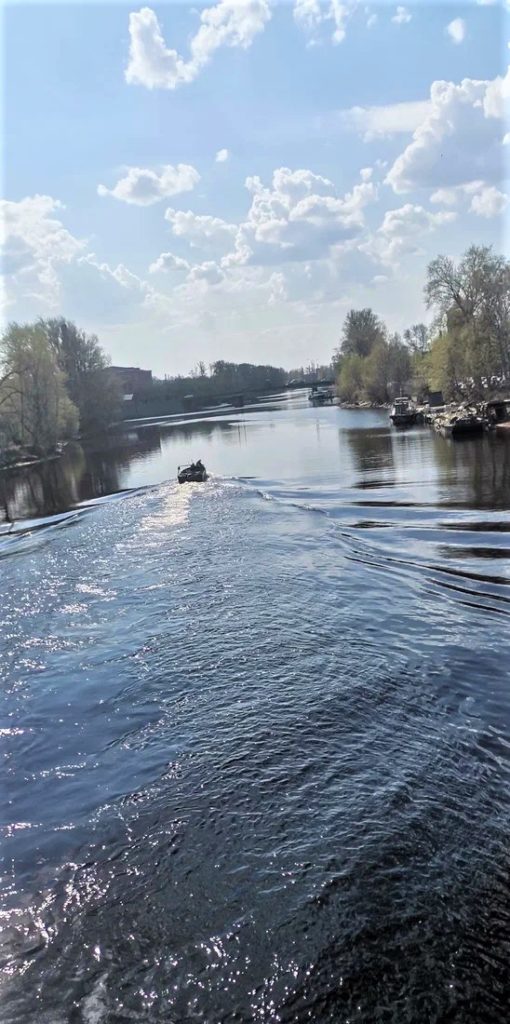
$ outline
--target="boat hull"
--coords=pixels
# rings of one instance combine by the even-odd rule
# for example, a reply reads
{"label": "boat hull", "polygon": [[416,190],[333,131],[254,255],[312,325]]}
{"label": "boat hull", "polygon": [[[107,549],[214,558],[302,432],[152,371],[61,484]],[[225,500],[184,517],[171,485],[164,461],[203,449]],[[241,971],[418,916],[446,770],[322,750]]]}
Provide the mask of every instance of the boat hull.
{"label": "boat hull", "polygon": [[394,426],[401,427],[415,425],[417,421],[417,414],[413,412],[401,414],[395,413],[390,415],[390,418]]}
{"label": "boat hull", "polygon": [[484,425],[482,421],[459,421],[455,423],[443,425],[440,429],[440,433],[445,437],[459,438],[479,435],[483,433],[484,429]]}
{"label": "boat hull", "polygon": [[196,482],[205,482],[207,479],[207,471],[192,472],[187,470],[178,474],[177,480],[179,484],[191,483]]}

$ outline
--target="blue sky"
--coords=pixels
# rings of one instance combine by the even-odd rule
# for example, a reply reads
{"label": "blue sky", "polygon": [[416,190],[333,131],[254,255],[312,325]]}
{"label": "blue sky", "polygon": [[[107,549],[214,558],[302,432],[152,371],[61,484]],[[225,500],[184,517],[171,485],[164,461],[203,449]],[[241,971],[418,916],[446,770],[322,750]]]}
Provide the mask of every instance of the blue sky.
{"label": "blue sky", "polygon": [[472,242],[505,250],[510,137],[509,2],[405,5],[308,0],[276,5],[269,0],[220,0],[203,7],[182,4],[68,3],[9,3],[3,7],[4,85],[3,116],[4,322],[63,313],[97,335],[115,363],[149,366],[158,374],[185,372],[199,360],[229,359],[294,365],[329,359],[348,308],[370,305],[397,331],[427,316],[421,296],[427,263],[440,251],[456,257]]}

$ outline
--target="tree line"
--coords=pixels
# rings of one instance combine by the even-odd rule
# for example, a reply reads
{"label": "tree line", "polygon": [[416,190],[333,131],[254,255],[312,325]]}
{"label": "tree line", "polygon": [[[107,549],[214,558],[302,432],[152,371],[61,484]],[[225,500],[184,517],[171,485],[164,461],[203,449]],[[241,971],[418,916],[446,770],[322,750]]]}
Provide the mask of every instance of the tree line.
{"label": "tree line", "polygon": [[235,363],[217,359],[207,367],[203,361],[199,362],[188,375],[182,375],[167,377],[163,380],[155,380],[145,388],[137,393],[136,398],[161,397],[168,399],[181,399],[191,394],[195,398],[213,398],[238,392],[271,390],[285,387],[288,375],[284,369],[265,364],[259,365],[248,363]]}
{"label": "tree line", "polygon": [[104,372],[108,365],[108,359],[95,336],[87,334],[62,317],[22,325],[11,323],[0,340],[0,452],[23,447],[39,455],[53,449],[57,443],[84,433],[102,430],[118,417],[121,397],[114,381]]}
{"label": "tree line", "polygon": [[[36,455],[46,454],[61,441],[103,431],[121,418],[123,402],[120,386],[113,373],[108,374],[109,360],[95,335],[88,335],[73,323],[61,317],[25,324],[11,323],[0,340],[0,465],[17,461],[21,449]],[[136,393],[135,398],[174,399],[179,402],[191,393],[196,399],[207,401],[223,394],[284,388],[288,375],[283,368],[217,360],[207,368],[202,361],[188,375],[156,379]]]}
{"label": "tree line", "polygon": [[510,263],[488,247],[471,246],[457,264],[448,257],[439,256],[428,265],[425,289],[426,306],[434,313],[431,325],[416,323],[401,335],[389,333],[387,327],[371,309],[351,310],[346,317],[339,346],[333,356],[340,398],[347,402],[369,401],[375,404],[384,404],[398,394],[408,391],[422,399],[431,390],[441,390],[446,400],[468,399],[475,401],[510,384]]}
{"label": "tree line", "polygon": [[[446,400],[466,397],[475,400],[510,383],[510,263],[488,247],[471,246],[456,265],[449,257],[439,256],[428,265],[425,289],[426,304],[434,315],[430,326],[416,323],[400,335],[391,333],[372,309],[351,310],[344,321],[340,345],[332,357],[340,396],[344,401],[383,403],[405,390],[424,398],[428,390],[442,390]],[[103,430],[121,416],[122,396],[113,376],[105,372],[110,362],[96,338],[62,317],[22,325],[11,323],[0,340],[0,452],[25,447],[42,454],[67,438]],[[241,392],[282,388],[292,378],[329,375],[329,368],[312,366],[289,372],[280,367],[217,360],[208,367],[201,361],[189,375],[153,381],[148,390],[149,395],[180,400],[189,395],[205,399]]]}

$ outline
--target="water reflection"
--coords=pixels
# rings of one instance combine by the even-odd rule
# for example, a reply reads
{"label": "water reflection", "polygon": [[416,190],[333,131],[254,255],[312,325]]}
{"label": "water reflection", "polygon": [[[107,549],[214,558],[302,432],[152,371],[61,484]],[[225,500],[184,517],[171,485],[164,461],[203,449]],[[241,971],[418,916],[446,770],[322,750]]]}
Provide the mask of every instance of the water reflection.
{"label": "water reflection", "polygon": [[[163,421],[126,424],[125,428],[80,445],[69,447],[62,458],[24,469],[12,470],[0,475],[0,520],[64,512],[82,502],[130,488],[174,479],[177,465],[201,456],[215,475],[237,476],[250,475],[261,479],[330,481],[333,473],[340,486],[363,491],[381,489],[379,500],[384,503],[502,508],[508,505],[510,490],[510,445],[504,440],[487,436],[456,443],[441,437],[427,427],[397,432],[388,424],[385,413],[328,409],[311,410],[308,402],[283,396],[279,403],[273,400],[239,411],[230,409],[205,415]],[[384,495],[384,488],[392,488],[392,494]]]}
{"label": "water reflection", "polygon": [[[3,740],[9,796],[2,839],[9,865],[4,894],[2,1010],[12,1024],[102,1021],[277,1021],[502,1024],[508,1017],[505,948],[509,931],[506,855],[510,807],[509,644],[509,564],[510,446],[488,437],[457,445],[426,429],[394,432],[383,414],[284,404],[279,408],[137,426],[72,452],[17,482],[25,502],[71,501],[175,477],[175,466],[189,454],[206,457],[213,479],[204,489],[165,484],[69,517],[70,529],[15,530],[3,540],[0,669],[6,706]],[[242,466],[255,480],[232,480]]]}
{"label": "water reflection", "polygon": [[385,427],[377,427],[369,430],[361,428],[339,429],[339,441],[342,446],[346,440],[352,456],[354,466],[360,475],[370,477],[368,481],[360,480],[357,486],[373,486],[374,482],[372,478],[375,471],[383,469],[392,469],[394,464],[392,439],[389,429]]}

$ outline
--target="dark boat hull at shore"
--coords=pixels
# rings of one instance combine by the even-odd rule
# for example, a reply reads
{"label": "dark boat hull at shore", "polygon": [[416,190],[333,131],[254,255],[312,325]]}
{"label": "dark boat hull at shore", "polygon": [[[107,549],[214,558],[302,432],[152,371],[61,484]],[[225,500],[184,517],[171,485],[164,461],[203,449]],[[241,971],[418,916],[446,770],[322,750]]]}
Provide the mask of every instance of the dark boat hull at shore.
{"label": "dark boat hull at shore", "polygon": [[448,423],[441,426],[440,431],[444,437],[450,437],[457,438],[475,436],[484,433],[484,422],[479,418],[472,418],[460,419],[452,423]]}
{"label": "dark boat hull at shore", "polygon": [[416,412],[411,412],[403,414],[394,413],[389,416],[394,426],[399,427],[410,426],[416,424],[417,420],[417,416]]}

